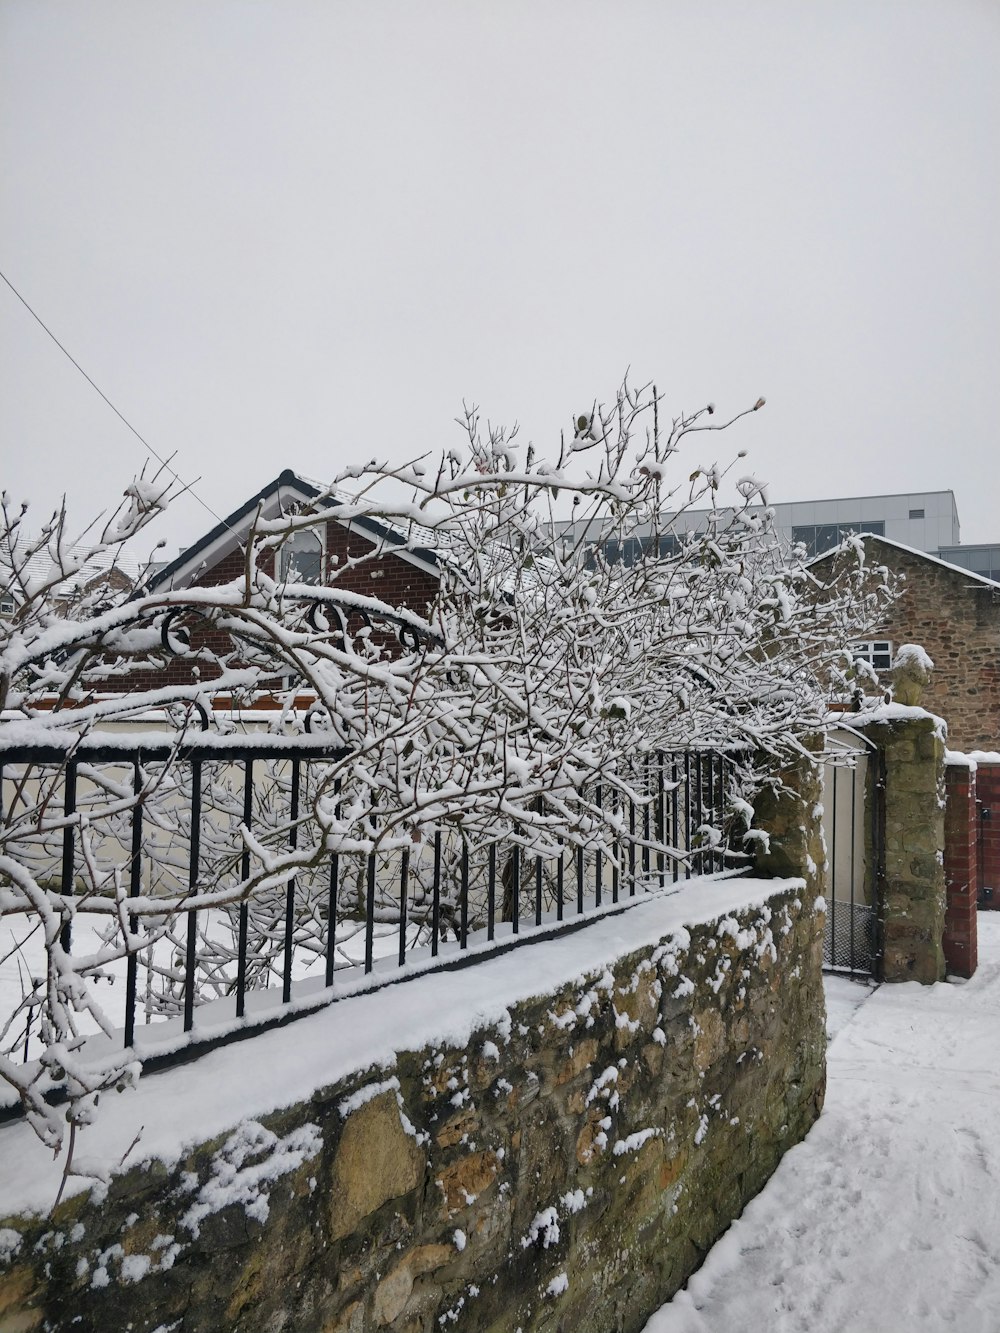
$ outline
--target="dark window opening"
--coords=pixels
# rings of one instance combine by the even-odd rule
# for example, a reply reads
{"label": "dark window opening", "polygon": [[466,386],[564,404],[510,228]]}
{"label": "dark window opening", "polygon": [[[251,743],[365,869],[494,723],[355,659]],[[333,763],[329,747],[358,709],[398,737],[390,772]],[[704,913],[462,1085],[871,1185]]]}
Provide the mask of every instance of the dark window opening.
{"label": "dark window opening", "polygon": [[890,641],[868,641],[860,643],[856,643],[851,646],[851,652],[855,660],[861,660],[867,662],[877,671],[887,671],[891,668],[892,656],[892,645]]}
{"label": "dark window opening", "polygon": [[884,521],[875,520],[826,524],[797,525],[792,527],[792,542],[805,546],[807,556],[816,556],[837,546],[851,533],[869,533],[875,535],[884,535],[885,529]]}

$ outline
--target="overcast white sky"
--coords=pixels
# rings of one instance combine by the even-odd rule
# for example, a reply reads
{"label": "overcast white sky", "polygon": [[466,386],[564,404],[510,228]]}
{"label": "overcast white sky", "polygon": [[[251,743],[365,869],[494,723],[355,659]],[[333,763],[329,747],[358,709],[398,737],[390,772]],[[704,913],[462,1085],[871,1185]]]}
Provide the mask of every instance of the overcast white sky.
{"label": "overcast white sky", "polygon": [[[965,541],[1000,540],[996,422],[1000,421],[1000,12],[999,0],[657,0],[340,3],[336,0],[0,1],[0,267],[130,421],[222,515],[287,466],[323,479],[362,457],[402,458],[460,441],[452,421],[465,397],[545,447],[595,397],[610,397],[628,365],[635,380],[655,379],[673,408],[737,411],[765,394],[768,407],[713,442],[723,459],[742,447],[776,500],[954,488]],[[142,448],[0,283],[0,480],[15,496],[50,506],[64,489],[81,519],[108,501],[142,463]],[[214,521],[189,499],[164,521],[171,553]]]}

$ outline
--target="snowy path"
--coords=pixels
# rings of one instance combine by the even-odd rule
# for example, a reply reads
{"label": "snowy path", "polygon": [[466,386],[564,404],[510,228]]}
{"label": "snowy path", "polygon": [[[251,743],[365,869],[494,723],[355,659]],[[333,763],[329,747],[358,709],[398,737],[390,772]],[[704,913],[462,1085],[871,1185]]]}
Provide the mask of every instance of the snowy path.
{"label": "snowy path", "polygon": [[[829,1051],[829,1084],[825,1110],[805,1142],[790,1151],[769,1184],[719,1242],[685,1289],[651,1318],[644,1333],[734,1333],[766,1329],[770,1333],[866,1333],[901,1330],[998,1333],[1000,1319],[1000,914],[979,914],[979,970],[971,982],[925,988],[912,984],[878,989],[842,1026]],[[838,983],[830,1017],[844,1017],[842,983]]]}

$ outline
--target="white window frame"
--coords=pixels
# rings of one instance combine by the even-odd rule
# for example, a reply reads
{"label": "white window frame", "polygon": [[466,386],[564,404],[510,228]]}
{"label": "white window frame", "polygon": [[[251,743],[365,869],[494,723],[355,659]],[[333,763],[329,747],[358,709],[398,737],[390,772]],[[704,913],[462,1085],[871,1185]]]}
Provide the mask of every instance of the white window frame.
{"label": "white window frame", "polygon": [[319,576],[313,586],[323,586],[326,568],[326,554],[325,525],[300,529],[289,536],[282,544],[278,551],[278,582],[285,583],[290,581],[298,582],[303,580],[288,580],[288,566],[294,553],[293,543],[298,539],[305,538],[315,541],[319,545],[320,563]]}
{"label": "white window frame", "polygon": [[879,639],[852,643],[849,648],[854,660],[863,660],[878,672],[888,671],[891,667],[893,656],[893,646],[890,640]]}

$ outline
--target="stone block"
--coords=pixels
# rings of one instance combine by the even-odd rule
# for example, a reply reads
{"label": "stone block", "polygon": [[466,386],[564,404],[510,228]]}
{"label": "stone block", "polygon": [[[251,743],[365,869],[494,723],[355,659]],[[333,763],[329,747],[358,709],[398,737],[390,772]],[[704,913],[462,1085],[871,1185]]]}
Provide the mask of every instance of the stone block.
{"label": "stone block", "polygon": [[575,1042],[568,1057],[560,1066],[555,1075],[555,1085],[560,1086],[577,1077],[590,1067],[596,1057],[598,1049],[598,1044],[595,1038],[588,1038]]}
{"label": "stone block", "polygon": [[500,1169],[500,1160],[494,1150],[484,1150],[469,1154],[441,1169],[436,1179],[436,1183],[441,1193],[443,1212],[446,1217],[467,1207],[492,1184]]}
{"label": "stone block", "polygon": [[380,1327],[392,1324],[404,1311],[412,1293],[415,1280],[422,1275],[435,1271],[456,1258],[458,1252],[453,1245],[431,1244],[416,1247],[382,1279],[376,1288],[373,1301],[372,1313],[375,1324]]}
{"label": "stone block", "polygon": [[425,1155],[413,1137],[403,1129],[395,1092],[390,1090],[376,1096],[353,1112],[345,1122],[331,1172],[328,1212],[328,1226],[331,1239],[340,1239],[351,1234],[361,1221],[389,1201],[406,1194],[422,1185],[426,1163]]}

